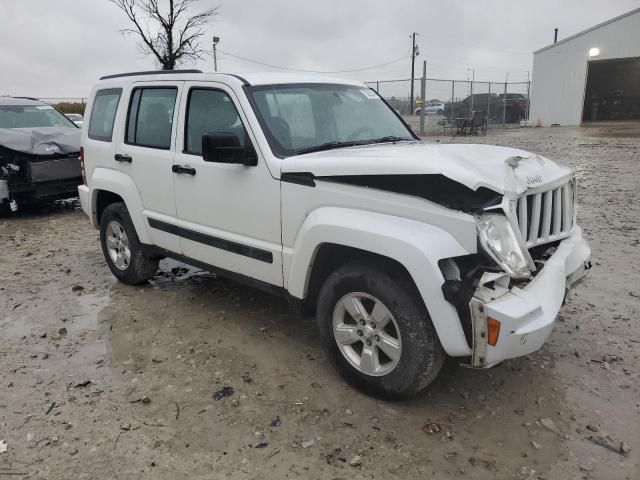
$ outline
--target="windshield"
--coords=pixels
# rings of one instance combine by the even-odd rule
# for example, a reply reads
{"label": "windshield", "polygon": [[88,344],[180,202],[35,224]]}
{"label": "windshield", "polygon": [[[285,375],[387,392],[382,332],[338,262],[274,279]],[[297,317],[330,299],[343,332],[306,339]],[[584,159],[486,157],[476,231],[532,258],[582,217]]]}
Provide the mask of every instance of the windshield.
{"label": "windshield", "polygon": [[26,106],[12,105],[0,105],[0,128],[25,128],[50,127],[77,128],[76,125],[62,114],[49,105],[30,105]]}
{"label": "windshield", "polygon": [[389,141],[415,140],[414,136],[396,114],[381,99],[375,92],[365,87],[325,84],[288,84],[250,87],[249,91],[257,111],[257,115],[276,155],[283,157],[327,149]]}

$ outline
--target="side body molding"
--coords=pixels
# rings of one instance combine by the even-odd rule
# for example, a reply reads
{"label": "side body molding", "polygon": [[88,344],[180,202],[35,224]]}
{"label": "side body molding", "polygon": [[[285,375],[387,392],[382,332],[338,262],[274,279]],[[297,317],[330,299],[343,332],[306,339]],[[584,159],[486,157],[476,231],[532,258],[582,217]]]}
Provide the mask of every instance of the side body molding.
{"label": "side body molding", "polygon": [[465,255],[471,253],[460,245],[454,237],[443,229],[417,221],[368,211],[329,207],[323,207],[310,212],[298,231],[293,248],[284,247],[283,256],[286,288],[292,296],[301,299],[305,297],[315,255],[322,244],[329,243],[366,250],[396,260],[406,268],[416,285],[428,310],[445,351],[451,356],[465,356],[471,353],[463,332],[458,315],[453,306],[445,300],[441,289],[444,279],[438,265],[440,259]]}
{"label": "side body molding", "polygon": [[99,229],[97,214],[97,195],[100,190],[111,192],[122,197],[130,213],[131,219],[134,225],[140,241],[148,244],[152,243],[149,236],[147,223],[143,221],[145,217],[142,214],[144,207],[138,191],[131,177],[123,173],[116,170],[98,167],[94,169],[90,177],[91,199],[91,220],[94,227]]}

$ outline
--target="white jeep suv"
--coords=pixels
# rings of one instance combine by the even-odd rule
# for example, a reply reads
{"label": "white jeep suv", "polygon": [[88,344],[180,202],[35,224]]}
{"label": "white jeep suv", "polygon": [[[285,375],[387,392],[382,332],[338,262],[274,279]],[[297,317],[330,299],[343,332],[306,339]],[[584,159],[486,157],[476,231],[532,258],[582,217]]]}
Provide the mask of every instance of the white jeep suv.
{"label": "white jeep suv", "polygon": [[473,367],[485,367],[538,350],[547,338],[567,293],[589,267],[590,250],[576,222],[576,184],[572,169],[540,156],[516,149],[481,145],[440,145],[423,143],[376,92],[353,80],[277,73],[245,75],[209,74],[193,71],[131,73],[104,77],[93,88],[82,133],[84,185],[78,188],[83,208],[100,233],[103,253],[109,268],[120,281],[135,285],[153,278],[161,258],[172,257],[286,297],[305,314],[315,315],[330,362],[353,385],[375,395],[393,399],[413,395],[437,377],[447,354]]}

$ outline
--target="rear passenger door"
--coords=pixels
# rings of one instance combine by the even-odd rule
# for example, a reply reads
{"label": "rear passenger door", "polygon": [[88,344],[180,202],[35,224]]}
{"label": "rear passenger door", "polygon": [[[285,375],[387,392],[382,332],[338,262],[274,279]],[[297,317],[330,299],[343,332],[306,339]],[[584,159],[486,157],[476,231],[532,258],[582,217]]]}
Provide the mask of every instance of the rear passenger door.
{"label": "rear passenger door", "polygon": [[[140,195],[144,209],[141,213],[149,227],[153,227],[155,222],[173,225],[177,224],[172,167],[174,157],[180,95],[183,82],[170,81],[134,82],[130,90],[126,119],[113,160],[115,167],[128,174],[132,179]],[[164,229],[149,228],[149,234],[154,245],[173,251],[178,253],[180,246],[180,238]]]}
{"label": "rear passenger door", "polygon": [[[182,238],[181,247],[183,255],[222,269],[278,286],[283,286],[282,269],[280,207],[280,182],[271,176],[245,115],[232,89],[222,84],[211,82],[186,82],[182,96],[180,125],[184,125],[184,130],[178,133],[177,151],[174,163],[177,171],[174,179],[178,221],[178,231]],[[254,145],[258,160],[256,166],[208,162],[202,158],[202,136],[207,133],[230,133],[235,135],[243,146]]]}

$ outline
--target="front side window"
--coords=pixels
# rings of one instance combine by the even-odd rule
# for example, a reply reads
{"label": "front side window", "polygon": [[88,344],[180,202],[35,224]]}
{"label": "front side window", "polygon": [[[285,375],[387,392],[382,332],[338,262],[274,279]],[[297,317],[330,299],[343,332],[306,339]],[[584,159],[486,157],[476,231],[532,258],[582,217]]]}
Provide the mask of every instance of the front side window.
{"label": "front side window", "polygon": [[76,125],[51,106],[42,104],[44,105],[0,105],[0,128],[29,128],[48,127],[77,128]]}
{"label": "front side window", "polygon": [[111,142],[114,124],[115,117],[122,90],[123,89],[107,89],[98,91],[95,96],[91,113],[88,134],[89,138],[96,140]]}
{"label": "front side window", "polygon": [[414,135],[398,117],[373,90],[357,86],[325,84],[287,84],[250,87],[250,92],[256,112],[274,152],[282,157],[306,153],[317,150],[390,141],[415,140]]}
{"label": "front side window", "polygon": [[238,138],[240,146],[246,146],[248,141],[245,129],[231,98],[224,92],[218,90],[194,88],[189,93],[185,131],[185,153],[197,155],[202,155],[202,136],[209,133],[229,133],[234,135]]}
{"label": "front side window", "polygon": [[127,126],[125,140],[128,144],[161,149],[169,149],[171,145],[172,126],[177,92],[177,88],[173,87],[161,88],[151,87],[134,88],[131,99],[127,120]]}

